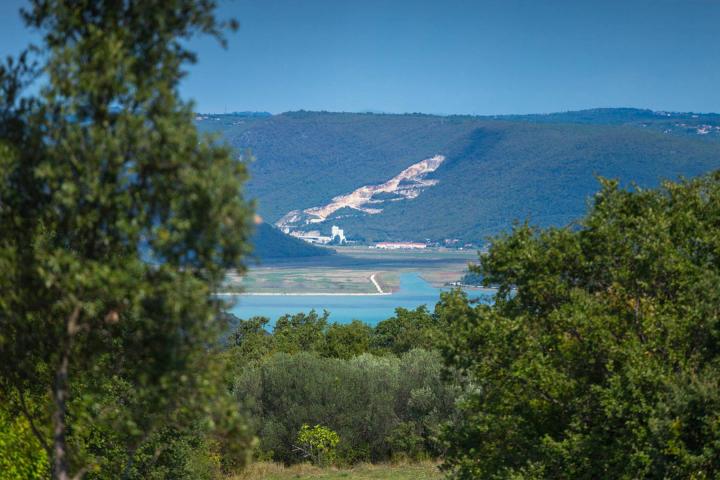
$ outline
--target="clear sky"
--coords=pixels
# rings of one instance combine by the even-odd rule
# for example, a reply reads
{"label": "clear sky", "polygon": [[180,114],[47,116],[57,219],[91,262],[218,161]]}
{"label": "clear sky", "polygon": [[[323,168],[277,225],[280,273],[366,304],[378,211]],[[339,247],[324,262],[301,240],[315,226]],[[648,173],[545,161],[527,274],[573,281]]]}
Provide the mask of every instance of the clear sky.
{"label": "clear sky", "polygon": [[[196,100],[199,112],[254,110],[277,112],[300,109],[313,110],[492,114],[550,112],[596,107],[625,106],[677,111],[720,112],[720,0],[221,0],[220,16],[238,18],[242,28],[230,37],[228,50],[222,50],[213,40],[201,39],[191,42],[201,57],[182,86],[183,95]],[[15,52],[30,38],[15,13],[19,0],[0,0],[0,54]]]}

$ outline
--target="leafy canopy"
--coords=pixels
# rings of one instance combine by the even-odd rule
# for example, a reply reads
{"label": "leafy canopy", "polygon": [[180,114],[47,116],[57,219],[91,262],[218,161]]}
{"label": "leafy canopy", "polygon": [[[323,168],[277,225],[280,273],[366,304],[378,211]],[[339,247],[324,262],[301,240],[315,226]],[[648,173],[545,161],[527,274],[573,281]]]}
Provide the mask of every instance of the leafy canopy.
{"label": "leafy canopy", "polygon": [[[0,69],[0,90],[8,94],[0,102],[0,313],[0,393],[5,400],[16,393],[46,403],[37,419],[39,436],[52,445],[53,475],[65,479],[72,472],[145,477],[133,457],[164,428],[182,429],[196,421],[198,412],[210,414],[206,397],[214,397],[214,370],[207,351],[217,335],[219,303],[211,296],[229,268],[241,270],[252,214],[240,188],[246,177],[245,165],[233,159],[229,149],[195,131],[191,104],[179,99],[178,84],[184,74],[183,66],[196,59],[185,42],[198,32],[220,38],[227,24],[216,19],[212,0],[132,1],[82,1],[34,0],[24,13],[25,22],[43,35],[35,69],[25,57]],[[38,95],[22,99],[22,85],[41,74],[42,83]]]}
{"label": "leafy canopy", "polygon": [[288,353],[313,352],[325,357],[348,359],[364,353],[383,355],[393,354],[398,355],[416,348],[429,349],[436,348],[442,337],[443,328],[437,315],[429,312],[425,306],[421,306],[412,311],[401,307],[396,308],[394,316],[380,322],[374,328],[358,320],[343,324],[328,321],[329,312],[325,311],[321,316],[314,309],[308,313],[286,314],[277,319],[270,334],[267,328],[270,321],[267,317],[253,317],[244,321],[228,314],[228,320],[236,327],[225,355],[234,358],[234,362],[243,365],[246,361],[259,359],[270,354],[280,352]]}
{"label": "leafy canopy", "polygon": [[459,292],[445,295],[439,309],[449,325],[450,340],[444,354],[447,364],[460,370],[466,380],[460,418],[445,433],[449,448],[444,466],[460,478],[716,478],[720,470],[720,342],[720,172],[696,179],[666,184],[655,190],[623,190],[613,181],[604,180],[589,212],[576,228],[538,229],[518,224],[510,234],[498,236],[475,269],[487,283],[499,286],[494,306],[474,306]]}

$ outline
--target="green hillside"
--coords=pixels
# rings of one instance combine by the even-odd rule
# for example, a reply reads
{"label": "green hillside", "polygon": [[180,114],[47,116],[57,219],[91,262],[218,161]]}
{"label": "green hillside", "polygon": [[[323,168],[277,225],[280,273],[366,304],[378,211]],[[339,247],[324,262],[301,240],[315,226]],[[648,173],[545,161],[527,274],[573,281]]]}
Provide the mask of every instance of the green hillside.
{"label": "green hillside", "polygon": [[253,248],[252,255],[261,261],[266,260],[321,256],[330,255],[336,253],[332,249],[315,246],[285,234],[272,226],[263,222],[256,226],[251,241]]}
{"label": "green hillside", "polygon": [[449,237],[474,242],[509,226],[514,219],[526,219],[543,226],[569,223],[584,211],[588,197],[597,189],[596,175],[614,177],[646,187],[657,185],[661,179],[693,176],[720,167],[720,142],[711,140],[714,130],[703,136],[691,127],[664,128],[670,124],[679,125],[692,120],[698,125],[717,123],[717,115],[665,114],[629,109],[603,109],[550,115],[495,118],[486,117],[295,112],[267,117],[212,116],[198,123],[204,131],[216,131],[240,151],[251,147],[256,159],[250,166],[249,194],[258,199],[259,213],[273,223],[289,211],[324,205],[335,196],[348,193],[361,186],[383,183],[414,163],[438,154],[447,156],[443,164],[426,178],[438,181],[415,198],[383,203],[381,215],[370,215],[346,208],[335,213],[336,219],[318,225],[326,231],[334,223],[344,229],[349,238],[363,240],[441,240]]}

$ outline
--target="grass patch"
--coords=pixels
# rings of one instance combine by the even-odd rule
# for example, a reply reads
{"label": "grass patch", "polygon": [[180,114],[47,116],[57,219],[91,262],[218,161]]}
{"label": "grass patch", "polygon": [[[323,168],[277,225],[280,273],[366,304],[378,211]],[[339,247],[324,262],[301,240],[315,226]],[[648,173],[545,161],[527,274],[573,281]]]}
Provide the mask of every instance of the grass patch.
{"label": "grass patch", "polygon": [[259,462],[251,465],[241,474],[230,478],[229,480],[262,480],[317,479],[332,480],[347,479],[370,480],[434,480],[443,478],[437,463],[431,462],[388,464],[362,464],[346,469],[333,467],[321,468],[308,464],[300,464],[287,467],[280,464],[268,462]]}

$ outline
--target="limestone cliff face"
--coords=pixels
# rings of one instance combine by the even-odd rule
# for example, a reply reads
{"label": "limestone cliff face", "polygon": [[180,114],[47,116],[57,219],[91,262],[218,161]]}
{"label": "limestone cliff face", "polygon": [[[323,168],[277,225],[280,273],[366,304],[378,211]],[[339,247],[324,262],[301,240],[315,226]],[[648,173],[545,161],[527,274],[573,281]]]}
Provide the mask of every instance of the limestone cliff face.
{"label": "limestone cliff face", "polygon": [[[288,212],[275,224],[286,231],[301,228],[306,225],[325,222],[331,215],[343,208],[349,208],[373,215],[383,212],[382,205],[385,202],[416,198],[425,189],[437,184],[437,180],[426,179],[426,175],[436,170],[446,158],[442,154],[417,162],[382,184],[362,186],[347,194],[335,197],[326,205]],[[382,198],[375,198],[380,194],[384,194]]]}

